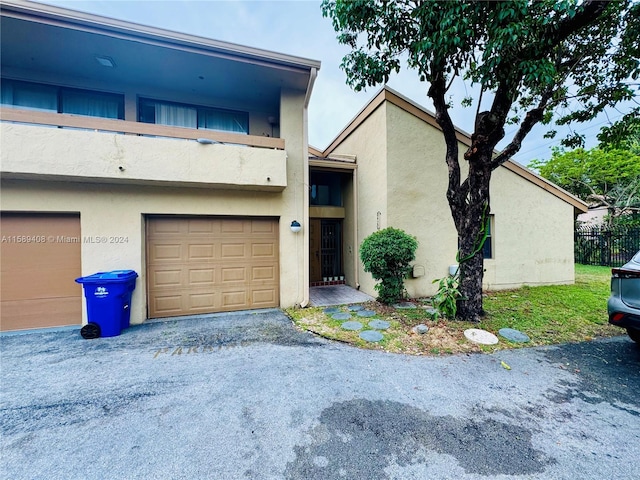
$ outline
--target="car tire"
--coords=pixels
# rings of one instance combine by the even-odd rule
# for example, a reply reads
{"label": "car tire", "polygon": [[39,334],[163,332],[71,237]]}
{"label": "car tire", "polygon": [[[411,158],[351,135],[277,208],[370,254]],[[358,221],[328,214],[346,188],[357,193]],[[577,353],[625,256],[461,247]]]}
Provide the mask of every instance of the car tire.
{"label": "car tire", "polygon": [[640,330],[631,328],[627,328],[627,332],[630,338],[635,342],[640,344]]}

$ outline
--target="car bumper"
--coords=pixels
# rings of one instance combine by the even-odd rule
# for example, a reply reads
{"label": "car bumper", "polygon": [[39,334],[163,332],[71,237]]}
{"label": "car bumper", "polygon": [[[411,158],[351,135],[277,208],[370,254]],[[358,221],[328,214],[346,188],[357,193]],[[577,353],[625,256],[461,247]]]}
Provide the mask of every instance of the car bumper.
{"label": "car bumper", "polygon": [[640,330],[640,309],[632,308],[627,305],[618,297],[610,297],[607,304],[609,317],[609,323],[624,328],[632,328]]}

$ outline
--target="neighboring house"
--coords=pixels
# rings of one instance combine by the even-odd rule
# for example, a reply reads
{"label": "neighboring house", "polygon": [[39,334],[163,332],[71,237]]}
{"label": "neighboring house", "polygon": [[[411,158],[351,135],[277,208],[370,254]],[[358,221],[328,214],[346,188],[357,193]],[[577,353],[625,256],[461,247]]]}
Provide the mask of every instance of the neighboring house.
{"label": "neighboring house", "polygon": [[308,203],[302,189],[308,182],[307,106],[320,62],[183,34],[35,3],[3,0],[1,7],[2,82],[1,167],[2,242],[1,329],[6,330],[74,324],[86,321],[81,286],[73,281],[78,276],[118,269],[131,269],[140,274],[132,300],[131,323],[141,323],[147,318],[304,304],[308,299],[307,236],[291,232],[291,221],[307,219]]}
{"label": "neighboring house", "polygon": [[[409,295],[415,297],[431,295],[437,290],[432,280],[445,276],[456,262],[457,236],[445,194],[448,181],[444,140],[432,113],[390,89],[383,88],[325,150],[310,149],[310,225],[313,229],[310,249],[311,281],[322,283],[326,278],[344,275],[347,283],[373,295],[375,282],[369,273],[365,273],[357,251],[363,239],[376,230],[392,226],[417,237],[419,243],[412,278],[405,282]],[[506,289],[529,285],[573,283],[574,279],[574,222],[576,215],[588,210],[585,203],[518,164],[509,161],[492,173],[490,235],[484,247],[485,261],[484,288],[489,289]],[[462,169],[466,162],[461,158],[470,143],[469,135],[459,131],[458,136]]]}
{"label": "neighboring house", "polygon": [[609,213],[607,207],[600,206],[598,207],[590,208],[586,213],[582,213],[578,215],[577,220],[578,224],[584,227],[597,227],[605,224],[605,218]]}

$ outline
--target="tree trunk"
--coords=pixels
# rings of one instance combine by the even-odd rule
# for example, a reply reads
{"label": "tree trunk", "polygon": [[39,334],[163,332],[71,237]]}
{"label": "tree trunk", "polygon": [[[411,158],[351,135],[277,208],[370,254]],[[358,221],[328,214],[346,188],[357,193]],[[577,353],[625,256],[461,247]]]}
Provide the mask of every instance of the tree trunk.
{"label": "tree trunk", "polygon": [[460,273],[459,289],[462,297],[458,300],[458,310],[457,315],[460,319],[477,322],[485,314],[482,305],[483,259],[483,247],[486,236],[486,229],[488,224],[490,211],[489,187],[491,175],[491,155],[487,150],[474,154],[469,160],[469,177],[468,203],[462,211],[456,212],[459,217],[455,222],[458,232],[458,241],[459,249],[458,258]]}

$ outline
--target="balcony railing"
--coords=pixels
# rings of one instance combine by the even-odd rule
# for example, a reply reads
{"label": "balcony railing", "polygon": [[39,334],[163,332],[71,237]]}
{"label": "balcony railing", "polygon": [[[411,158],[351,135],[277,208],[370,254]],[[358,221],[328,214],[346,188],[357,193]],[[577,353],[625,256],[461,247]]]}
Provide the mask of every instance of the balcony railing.
{"label": "balcony railing", "polygon": [[243,189],[265,191],[282,191],[287,185],[287,156],[284,139],[151,124],[67,114],[0,108],[2,139],[0,170],[4,179],[33,179],[86,181],[104,183]]}
{"label": "balcony railing", "polygon": [[202,138],[213,141],[213,143],[244,145],[254,147],[284,150],[285,144],[284,139],[214,131],[208,130],[187,128],[109,119],[69,114],[64,114],[8,108],[0,108],[0,120],[7,121],[61,127],[68,127],[128,134],[157,136],[182,139],[189,139],[196,140]]}

